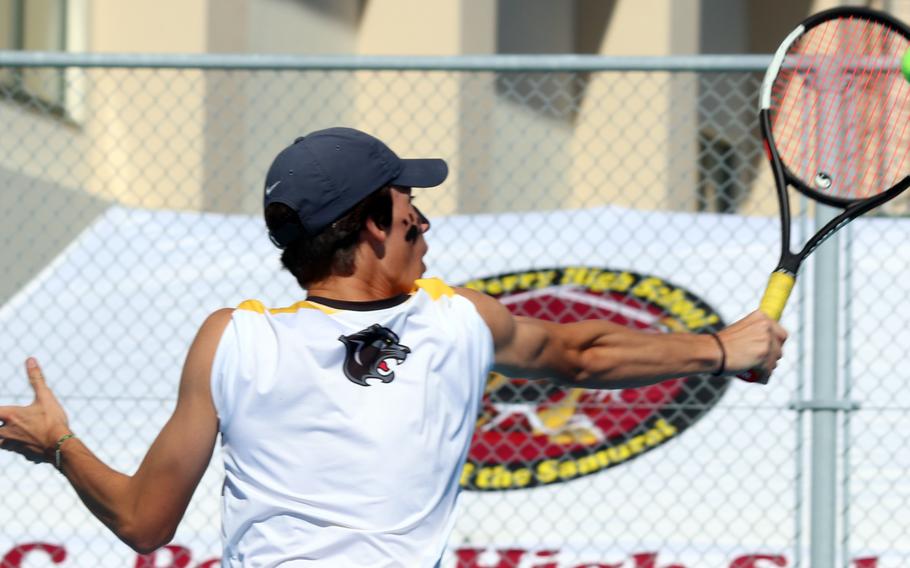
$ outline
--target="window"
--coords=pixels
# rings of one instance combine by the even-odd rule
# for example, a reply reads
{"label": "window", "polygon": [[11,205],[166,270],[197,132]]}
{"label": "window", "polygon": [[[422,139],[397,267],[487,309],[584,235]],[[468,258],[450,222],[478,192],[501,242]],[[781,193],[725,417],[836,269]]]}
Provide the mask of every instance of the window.
{"label": "window", "polygon": [[[598,54],[617,0],[614,0],[500,0],[497,4],[497,19],[496,52],[503,54]],[[520,73],[502,73],[497,76],[496,91],[503,99],[529,108],[544,116],[573,120],[580,108],[588,80],[588,73],[545,73],[524,72]]]}
{"label": "window", "polygon": [[[66,25],[67,7],[66,0],[0,0],[0,50],[61,51],[66,49]],[[65,83],[63,70],[52,68],[0,68],[0,96],[32,104],[39,104],[52,111],[62,112],[64,107]]]}
{"label": "window", "polygon": [[739,161],[733,146],[724,140],[703,133],[699,138],[699,146],[697,200],[696,209],[700,211],[727,213],[737,212],[745,196],[737,177],[739,168]]}

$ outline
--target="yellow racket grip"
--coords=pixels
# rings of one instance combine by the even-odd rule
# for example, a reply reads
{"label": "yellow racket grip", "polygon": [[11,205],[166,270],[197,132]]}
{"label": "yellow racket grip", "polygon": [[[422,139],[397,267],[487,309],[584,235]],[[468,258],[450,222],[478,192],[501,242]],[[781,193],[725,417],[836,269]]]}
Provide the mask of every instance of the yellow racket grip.
{"label": "yellow racket grip", "polygon": [[760,303],[759,308],[762,312],[775,320],[779,320],[795,283],[795,276],[786,272],[776,271],[771,274],[765,291]]}

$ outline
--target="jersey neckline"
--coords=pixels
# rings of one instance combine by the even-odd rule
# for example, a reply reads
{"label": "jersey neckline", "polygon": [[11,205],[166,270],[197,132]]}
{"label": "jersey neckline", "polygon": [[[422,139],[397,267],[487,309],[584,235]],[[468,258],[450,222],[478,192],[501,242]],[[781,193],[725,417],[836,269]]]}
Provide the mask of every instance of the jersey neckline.
{"label": "jersey neckline", "polygon": [[400,294],[395,296],[378,300],[358,301],[333,299],[320,296],[307,296],[306,301],[316,303],[327,307],[341,310],[358,311],[370,311],[391,308],[399,305],[411,298],[409,294]]}

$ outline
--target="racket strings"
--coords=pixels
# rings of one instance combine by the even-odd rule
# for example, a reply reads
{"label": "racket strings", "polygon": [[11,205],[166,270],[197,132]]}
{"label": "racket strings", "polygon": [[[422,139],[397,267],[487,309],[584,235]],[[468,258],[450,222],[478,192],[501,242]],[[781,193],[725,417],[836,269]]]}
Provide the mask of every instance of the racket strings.
{"label": "racket strings", "polygon": [[[843,180],[839,188],[844,197],[860,198],[869,196],[860,193],[865,191],[861,171],[849,166],[863,158],[863,141],[875,143],[875,140],[864,134],[871,115],[880,114],[881,105],[841,104],[837,110],[844,116],[838,118],[838,112],[828,112],[822,111],[821,115],[825,130],[834,134],[827,137],[816,148],[825,148],[824,144],[834,143],[836,148],[841,146],[846,156],[838,156],[832,151],[817,152],[817,158],[823,169],[831,170],[840,165],[840,171],[837,170],[838,180]],[[848,26],[844,46],[858,46],[857,51],[848,55],[845,66],[850,69],[862,69],[862,59],[875,54],[882,27],[869,25],[863,26]],[[846,89],[861,92],[874,92],[882,72],[879,70],[854,72],[850,74],[851,82]],[[839,136],[849,137],[846,143],[840,143]]]}
{"label": "racket strings", "polygon": [[777,76],[771,86],[771,112],[772,132],[778,152],[790,171],[808,187],[818,192],[844,199],[861,199],[887,190],[908,173],[907,152],[910,140],[910,86],[900,73],[900,59],[910,43],[902,34],[881,23],[861,18],[854,17],[831,20],[809,29],[788,48]]}
{"label": "racket strings", "polygon": [[[866,186],[885,189],[896,183],[897,179],[889,182],[882,173],[893,170],[900,174],[897,178],[902,177],[902,172],[907,170],[896,161],[903,160],[905,153],[898,150],[902,147],[907,149],[907,116],[902,111],[906,108],[907,98],[892,104],[889,100],[894,94],[891,88],[903,86],[904,96],[910,98],[910,91],[899,76],[892,69],[882,66],[877,68],[874,74],[862,74],[866,79],[863,90],[869,92],[871,97],[876,97],[876,104],[854,106],[857,111],[854,122],[861,130],[862,134],[857,139],[870,145],[856,149],[866,150],[865,155],[860,151],[855,159],[862,160],[868,155],[870,159],[870,167],[867,171],[877,174],[875,179],[856,181],[860,183],[868,181]],[[874,30],[874,38],[868,45],[879,48],[871,50],[877,55],[891,56],[898,62],[908,46],[907,40],[901,35],[891,31],[884,26],[875,26],[867,25],[866,29]],[[869,194],[855,196],[866,198]],[[894,147],[893,152],[887,150]]]}
{"label": "racket strings", "polygon": [[[807,34],[794,46],[793,53],[803,55],[831,54],[838,57],[827,57],[808,71],[803,70],[807,80],[800,81],[801,88],[808,91],[795,100],[810,100],[805,114],[796,112],[790,114],[791,118],[788,129],[800,124],[808,117],[817,121],[812,134],[818,139],[813,143],[808,143],[804,140],[791,139],[786,153],[792,154],[792,147],[798,142],[802,142],[803,162],[816,171],[816,179],[812,180],[811,171],[806,172],[806,181],[813,181],[822,189],[830,189],[823,184],[838,182],[839,187],[856,188],[856,171],[843,167],[855,159],[857,149],[842,141],[837,145],[837,139],[841,124],[856,124],[855,112],[860,105],[854,105],[850,108],[834,108],[842,100],[838,92],[845,89],[836,83],[844,79],[836,66],[851,69],[856,67],[855,57],[847,50],[841,50],[841,46],[862,46],[857,51],[861,53],[872,43],[868,36],[873,27],[843,26],[844,21],[833,21],[814,29],[812,33]],[[835,150],[840,150],[840,156],[835,155]],[[850,140],[858,140],[853,135]],[[855,79],[854,75],[847,79]]]}
{"label": "racket strings", "polygon": [[[877,26],[856,26],[847,24],[863,21],[852,20],[830,22],[814,29],[815,33],[807,34],[793,52],[800,54],[808,54],[817,58],[807,80],[801,82],[802,87],[809,90],[808,117],[816,122],[814,129],[815,143],[803,144],[804,162],[812,169],[805,173],[805,181],[815,182],[817,188],[830,192],[840,190],[840,197],[854,197],[857,189],[862,190],[861,172],[851,166],[860,156],[859,142],[865,138],[854,130],[867,120],[858,118],[856,114],[869,112],[869,106],[864,104],[848,104],[843,93],[866,91],[875,80],[859,61],[860,57],[875,52]],[[792,113],[796,125],[806,118],[797,113]],[[817,172],[814,181],[811,176],[813,170]],[[819,59],[818,54],[826,54],[825,58]]]}
{"label": "racket strings", "polygon": [[[803,113],[793,111],[802,109],[796,106],[788,107],[783,102],[796,101],[807,101],[809,105],[806,114],[812,116],[817,115],[818,98],[802,91],[808,88],[808,81],[803,80],[802,73],[793,61],[794,57],[788,55],[784,67],[786,76],[780,77],[781,81],[775,81],[774,87],[778,88],[783,85],[784,95],[777,100],[783,101],[777,108],[780,119],[783,123],[778,131],[782,133],[794,132],[804,119]],[[831,34],[817,34],[813,36],[803,36],[790,48],[789,53],[798,54],[804,52],[813,52],[811,46],[805,45],[811,43],[813,39],[819,43],[821,51],[830,50]],[[788,155],[798,141],[798,138],[784,138],[784,149]],[[790,92],[795,84],[797,92]]]}

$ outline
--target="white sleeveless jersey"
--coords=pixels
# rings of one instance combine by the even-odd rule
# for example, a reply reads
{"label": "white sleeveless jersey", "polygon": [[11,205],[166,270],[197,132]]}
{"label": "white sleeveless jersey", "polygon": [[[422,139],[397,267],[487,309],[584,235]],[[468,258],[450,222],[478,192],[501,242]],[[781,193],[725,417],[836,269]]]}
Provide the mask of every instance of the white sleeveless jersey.
{"label": "white sleeveless jersey", "polygon": [[472,304],[437,279],[418,280],[414,293],[396,301],[330,307],[306,300],[288,308],[266,309],[257,301],[246,301],[236,309],[218,347],[213,366],[212,393],[219,419],[225,467],[222,520],[224,547],[223,567],[433,567],[440,561],[452,525],[462,466],[468,450],[493,354],[492,335]]}

